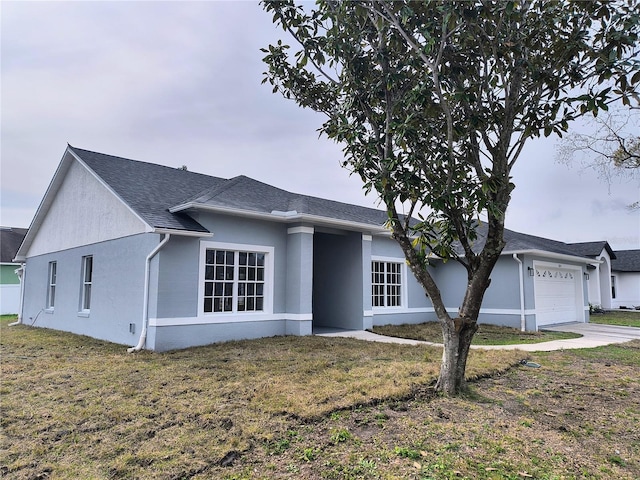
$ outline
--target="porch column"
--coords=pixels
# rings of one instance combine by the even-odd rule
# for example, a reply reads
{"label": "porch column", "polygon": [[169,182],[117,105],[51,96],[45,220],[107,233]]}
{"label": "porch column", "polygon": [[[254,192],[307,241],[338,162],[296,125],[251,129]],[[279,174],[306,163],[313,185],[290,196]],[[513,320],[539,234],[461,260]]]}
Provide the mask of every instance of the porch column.
{"label": "porch column", "polygon": [[311,335],[313,314],[312,306],[313,288],[313,242],[314,228],[306,226],[288,227],[287,250],[286,304],[286,333],[290,335]]}
{"label": "porch column", "polygon": [[362,275],[363,295],[362,299],[363,311],[363,329],[371,329],[373,325],[372,294],[371,283],[371,262],[372,236],[367,234],[362,234]]}

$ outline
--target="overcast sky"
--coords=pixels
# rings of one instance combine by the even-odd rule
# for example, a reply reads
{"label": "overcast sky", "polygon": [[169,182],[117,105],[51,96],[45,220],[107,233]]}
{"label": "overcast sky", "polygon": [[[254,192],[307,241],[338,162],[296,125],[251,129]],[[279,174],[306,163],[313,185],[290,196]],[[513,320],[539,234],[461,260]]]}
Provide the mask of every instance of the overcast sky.
{"label": "overcast sky", "polygon": [[[375,197],[365,197],[359,180],[340,167],[341,148],[316,132],[324,118],[272,93],[269,87],[261,84],[265,68],[259,49],[283,36],[256,2],[1,2],[1,168],[0,225],[28,227],[67,145],[114,155],[176,167],[185,165],[192,171],[228,178],[242,174],[287,190],[367,206],[377,206]],[[568,242],[607,240],[614,249],[640,248],[640,212],[631,213],[624,207],[640,199],[639,180],[614,183],[610,188],[590,171],[555,163],[555,139],[529,142],[512,174],[516,186],[507,219],[508,229]]]}

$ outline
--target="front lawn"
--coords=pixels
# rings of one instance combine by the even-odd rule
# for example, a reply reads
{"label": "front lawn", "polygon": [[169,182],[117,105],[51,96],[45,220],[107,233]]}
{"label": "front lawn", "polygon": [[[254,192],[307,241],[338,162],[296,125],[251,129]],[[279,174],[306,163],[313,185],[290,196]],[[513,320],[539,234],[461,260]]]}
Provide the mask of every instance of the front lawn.
{"label": "front lawn", "polygon": [[[57,331],[23,326],[7,327],[13,317],[0,320],[0,356],[3,376],[0,391],[0,477],[16,479],[51,478],[224,478],[229,466],[240,461],[250,465],[253,457],[278,453],[293,441],[295,431],[338,412],[391,401],[404,402],[428,391],[438,374],[441,348],[396,345],[342,338],[308,337],[282,337],[227,343],[160,354],[148,352],[128,354],[124,346]],[[470,356],[468,377],[479,378],[508,370],[526,355],[522,352],[498,351],[473,351]],[[232,478],[286,478],[286,471],[271,471],[263,465],[259,474]],[[348,432],[333,432],[336,443],[348,438]],[[298,453],[309,461],[318,454],[312,450]]]}
{"label": "front lawn", "polygon": [[635,327],[640,329],[640,311],[632,310],[610,310],[602,314],[594,313],[590,315],[590,323]]}
{"label": "front lawn", "polygon": [[[471,343],[475,345],[510,345],[527,344],[574,338],[578,338],[582,335],[566,332],[543,331],[539,332],[523,332],[517,329],[484,324],[479,324],[479,328]],[[439,322],[428,322],[420,324],[389,325],[373,327],[372,331],[377,334],[437,343],[442,343],[442,332]]]}
{"label": "front lawn", "polygon": [[428,386],[435,377],[441,349],[364,342],[345,338],[291,337],[229,343],[162,354],[127,354],[125,347],[65,333],[26,327],[7,327],[8,319],[0,321],[0,358],[2,370],[0,393],[0,477],[10,479],[208,479],[235,480],[300,479],[304,480],[455,479],[465,480],[544,479],[637,480],[640,476],[640,408],[640,341],[591,349],[528,354],[542,368],[510,367],[523,353],[507,351],[471,351],[469,373],[475,378],[470,396],[455,398],[433,396]]}

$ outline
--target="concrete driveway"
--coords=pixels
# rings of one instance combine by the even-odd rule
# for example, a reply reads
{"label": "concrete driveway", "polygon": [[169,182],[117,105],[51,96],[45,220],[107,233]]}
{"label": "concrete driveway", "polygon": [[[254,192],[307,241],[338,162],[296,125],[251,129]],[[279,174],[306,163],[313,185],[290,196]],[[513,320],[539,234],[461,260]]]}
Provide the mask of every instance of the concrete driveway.
{"label": "concrete driveway", "polygon": [[[473,345],[472,348],[483,349],[498,349],[511,350],[515,349],[532,352],[539,351],[549,351],[569,349],[590,348],[617,343],[622,343],[636,339],[640,339],[640,328],[594,324],[576,323],[571,323],[552,327],[545,328],[546,330],[577,333],[583,336],[579,338],[553,341],[531,344],[480,346]],[[313,331],[315,335],[333,337],[347,337],[370,341],[415,345],[441,345],[436,343],[391,337],[380,335],[370,332],[359,330],[321,329]]]}

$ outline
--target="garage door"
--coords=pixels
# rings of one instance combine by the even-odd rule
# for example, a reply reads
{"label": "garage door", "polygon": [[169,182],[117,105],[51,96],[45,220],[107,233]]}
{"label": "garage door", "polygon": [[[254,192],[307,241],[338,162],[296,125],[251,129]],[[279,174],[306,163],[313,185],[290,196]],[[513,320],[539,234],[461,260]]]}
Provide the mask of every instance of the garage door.
{"label": "garage door", "polygon": [[580,270],[546,266],[535,265],[535,278],[534,282],[535,294],[535,305],[537,324],[538,328],[547,325],[579,321],[582,322],[584,317],[582,303],[581,275]]}

